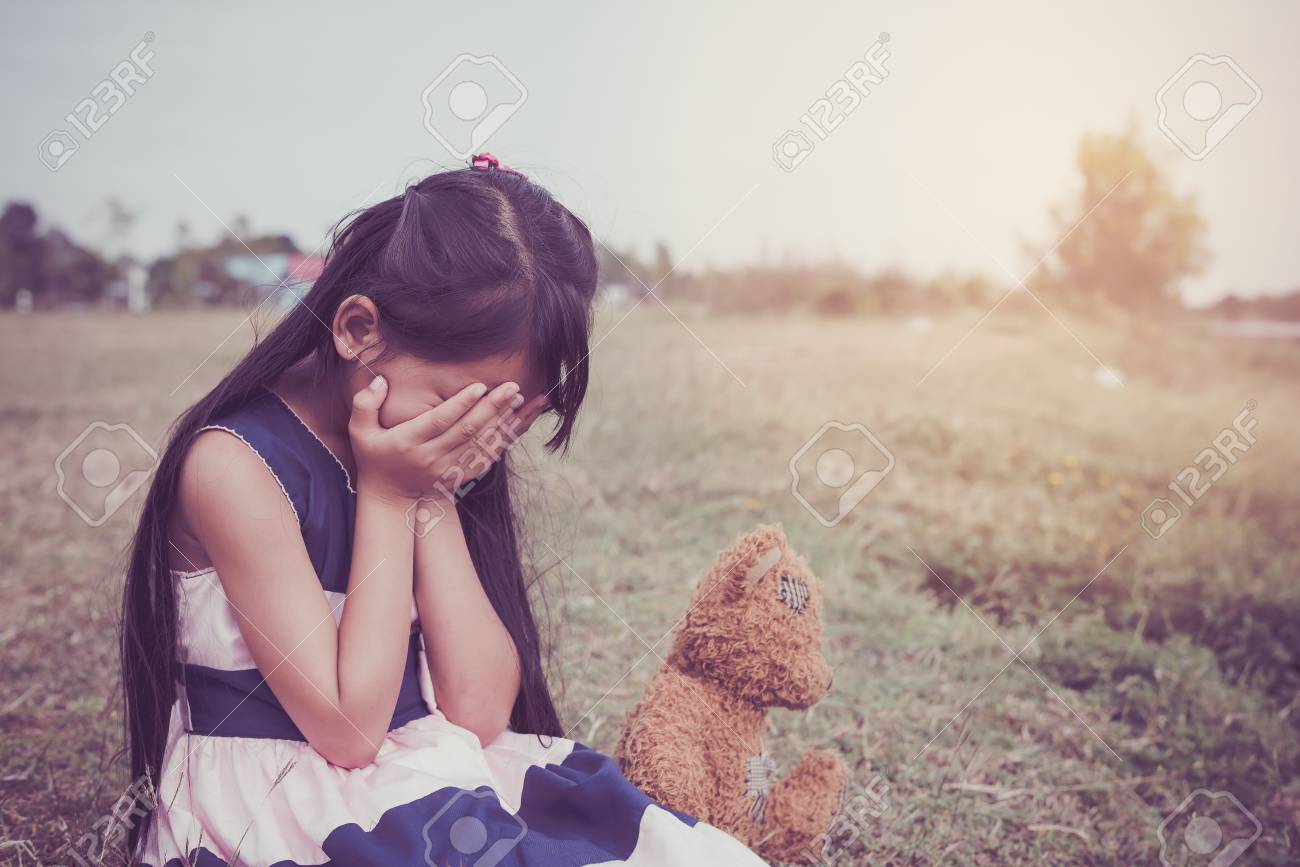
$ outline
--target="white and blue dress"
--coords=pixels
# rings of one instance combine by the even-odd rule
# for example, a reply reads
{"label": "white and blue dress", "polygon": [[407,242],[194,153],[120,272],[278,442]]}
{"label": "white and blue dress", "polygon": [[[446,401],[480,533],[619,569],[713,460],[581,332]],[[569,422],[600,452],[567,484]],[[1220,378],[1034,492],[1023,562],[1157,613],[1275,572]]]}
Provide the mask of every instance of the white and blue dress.
{"label": "white and blue dress", "polygon": [[[183,681],[176,705],[142,860],[154,867],[295,866],[299,865],[571,867],[578,865],[763,865],[759,857],[722,831],[660,806],[626,780],[612,759],[572,741],[506,732],[486,746],[437,711],[414,608],[406,666],[388,733],[373,764],[350,770],[330,764],[306,742],[257,669],[214,569],[173,574],[178,590]],[[348,580],[356,502],[346,470],[285,403],[270,391],[212,425],[240,438],[268,465],[292,506],[324,593],[339,618]]]}

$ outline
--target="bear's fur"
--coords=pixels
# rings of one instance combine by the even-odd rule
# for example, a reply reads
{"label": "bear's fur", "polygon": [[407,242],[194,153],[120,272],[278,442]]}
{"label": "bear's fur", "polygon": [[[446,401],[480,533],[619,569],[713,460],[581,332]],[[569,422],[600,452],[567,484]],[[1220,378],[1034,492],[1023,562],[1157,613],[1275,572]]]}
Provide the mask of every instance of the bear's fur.
{"label": "bear's fur", "polygon": [[821,652],[821,586],[803,559],[791,551],[780,526],[760,526],[730,545],[698,586],[677,629],[670,654],[627,719],[615,753],[628,779],[664,806],[693,816],[732,834],[770,861],[805,861],[835,817],[847,779],[847,769],[835,754],[825,751],[808,752],[782,780],[770,779],[773,765],[765,753],[766,709],[770,707],[805,709],[819,701],[831,687],[832,672]]}

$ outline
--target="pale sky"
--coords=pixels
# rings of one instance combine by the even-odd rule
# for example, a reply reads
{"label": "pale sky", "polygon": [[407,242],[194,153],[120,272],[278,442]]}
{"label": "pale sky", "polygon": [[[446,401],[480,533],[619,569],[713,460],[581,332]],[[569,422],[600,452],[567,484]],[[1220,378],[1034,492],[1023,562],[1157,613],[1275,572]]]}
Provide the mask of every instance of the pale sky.
{"label": "pale sky", "polygon": [[[235,214],[247,214],[256,231],[289,233],[309,251],[343,212],[400,190],[405,181],[454,160],[425,128],[422,93],[459,54],[492,55],[524,86],[527,95],[484,146],[548,185],[608,242],[648,253],[661,237],[688,268],[766,258],[839,256],[866,269],[895,264],[926,277],[948,268],[1020,277],[1033,263],[1022,242],[1052,243],[1046,208],[1071,192],[1075,146],[1085,131],[1118,131],[1132,117],[1179,190],[1196,194],[1209,223],[1213,265],[1185,288],[1189,301],[1204,302],[1231,290],[1250,295],[1300,288],[1300,176],[1294,157],[1300,147],[1300,4],[1179,2],[771,3],[139,3],[5,2],[0,57],[5,134],[0,157],[0,198],[32,200],[45,218],[94,246],[108,241],[103,200],[114,195],[141,214],[127,245],[149,257],[170,249],[177,220],[186,220],[198,240],[214,239]],[[1231,57],[1263,93],[1260,101],[1203,160],[1188,159],[1157,127],[1155,93],[1194,54]],[[888,76],[789,174],[773,162],[772,146],[843,74],[887,31]],[[56,173],[46,170],[37,147],[51,130],[75,131],[65,119],[150,32],[153,74],[72,153]]]}

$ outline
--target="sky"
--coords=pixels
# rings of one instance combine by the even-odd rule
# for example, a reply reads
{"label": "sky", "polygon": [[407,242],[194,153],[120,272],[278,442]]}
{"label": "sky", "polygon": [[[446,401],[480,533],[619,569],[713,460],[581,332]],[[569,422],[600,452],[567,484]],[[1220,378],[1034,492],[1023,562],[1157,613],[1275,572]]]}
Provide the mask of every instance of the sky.
{"label": "sky", "polygon": [[[548,186],[609,244],[648,255],[661,238],[684,269],[834,257],[866,269],[897,266],[926,277],[950,269],[978,272],[1014,284],[1055,240],[1047,209],[1076,191],[1075,149],[1086,132],[1119,132],[1132,120],[1178,191],[1194,195],[1208,223],[1212,265],[1183,288],[1189,303],[1206,303],[1230,291],[1249,296],[1300,288],[1300,175],[1293,156],[1300,144],[1300,3],[1108,2],[578,3],[113,3],[5,0],[0,38],[0,99],[6,119],[0,162],[0,198],[31,201],[46,220],[94,247],[152,257],[173,248],[180,220],[196,240],[214,240],[242,214],[257,233],[288,233],[307,251],[322,243],[331,224],[353,208],[391,196],[424,173],[464,163],[438,140],[463,150],[465,130],[493,130],[481,146]],[[1195,131],[1215,122],[1200,80],[1212,80],[1238,115],[1226,136],[1205,153]],[[839,81],[873,56],[887,74],[858,99],[847,98]],[[774,144],[792,129],[814,145],[790,172],[774,158]],[[128,236],[113,236],[104,203],[114,196],[138,215]],[[1168,81],[1175,99],[1161,130],[1155,96]],[[116,71],[131,92],[119,97],[100,83]],[[1233,61],[1179,71],[1196,54]],[[824,140],[800,117],[833,121]],[[841,109],[815,104],[831,91]]]}

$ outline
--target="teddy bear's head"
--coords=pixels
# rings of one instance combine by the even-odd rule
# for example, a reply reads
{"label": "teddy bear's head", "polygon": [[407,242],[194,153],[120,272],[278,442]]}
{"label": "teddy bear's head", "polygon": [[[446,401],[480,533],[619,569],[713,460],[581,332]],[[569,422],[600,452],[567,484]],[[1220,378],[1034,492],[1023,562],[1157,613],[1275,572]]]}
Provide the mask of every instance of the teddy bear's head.
{"label": "teddy bear's head", "polygon": [[682,671],[717,682],[739,699],[764,707],[806,708],[818,702],[829,689],[833,674],[821,651],[821,585],[802,558],[790,549],[780,525],[758,527],[732,544],[698,586],[678,631],[668,663]]}

